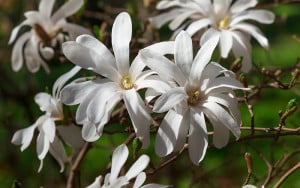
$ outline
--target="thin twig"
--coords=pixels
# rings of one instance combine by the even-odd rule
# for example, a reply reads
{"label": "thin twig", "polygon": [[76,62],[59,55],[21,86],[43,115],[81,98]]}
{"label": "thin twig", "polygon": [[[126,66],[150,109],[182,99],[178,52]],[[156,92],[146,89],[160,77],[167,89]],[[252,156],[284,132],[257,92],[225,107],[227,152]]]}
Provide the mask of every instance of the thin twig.
{"label": "thin twig", "polygon": [[299,168],[300,168],[300,162],[297,163],[284,174],[275,185],[274,188],[276,188],[280,187],[280,184],[281,186],[283,182],[294,172]]}

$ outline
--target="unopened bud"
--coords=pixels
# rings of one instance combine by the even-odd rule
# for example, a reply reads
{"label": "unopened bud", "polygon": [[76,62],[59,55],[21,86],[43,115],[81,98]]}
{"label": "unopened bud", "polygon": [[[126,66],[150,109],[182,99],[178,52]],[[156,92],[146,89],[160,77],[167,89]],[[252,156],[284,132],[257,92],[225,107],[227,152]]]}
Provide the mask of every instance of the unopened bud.
{"label": "unopened bud", "polygon": [[248,174],[251,174],[252,172],[252,158],[250,153],[246,152],[245,155],[244,155],[247,166]]}

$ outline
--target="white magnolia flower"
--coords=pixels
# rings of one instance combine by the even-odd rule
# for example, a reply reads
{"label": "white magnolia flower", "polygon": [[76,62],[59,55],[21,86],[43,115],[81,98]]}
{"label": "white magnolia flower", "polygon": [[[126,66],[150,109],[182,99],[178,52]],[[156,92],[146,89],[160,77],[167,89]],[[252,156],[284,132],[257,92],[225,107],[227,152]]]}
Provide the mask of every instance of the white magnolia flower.
{"label": "white magnolia flower", "polygon": [[250,36],[254,37],[259,43],[263,47],[267,49],[269,45],[267,40],[259,28],[252,24],[245,22],[249,20],[265,24],[269,24],[273,23],[275,17],[272,12],[265,10],[247,10],[253,7],[257,4],[257,0],[237,0],[232,3],[232,0],[207,0],[191,0],[187,1],[183,0],[163,0],[158,3],[157,8],[161,10],[171,8],[169,12],[157,16],[151,19],[151,21],[156,27],[160,27],[171,20],[170,26],[169,24],[170,29],[179,31],[184,28],[191,36],[204,28],[208,28],[202,35],[200,41],[200,45],[202,45],[211,38],[217,36],[219,40],[220,53],[223,58],[227,58],[228,55],[231,49],[236,57],[243,57],[242,66],[242,71],[247,72],[250,70],[252,65],[251,60],[251,51]]}
{"label": "white magnolia flower", "polygon": [[112,158],[111,172],[105,175],[104,182],[103,181],[103,177],[101,176],[97,177],[93,183],[86,188],[120,188],[124,186],[129,184],[131,179],[136,178],[136,179],[133,185],[133,188],[165,188],[169,186],[167,186],[156,184],[149,184],[142,186],[146,179],[146,175],[143,171],[147,166],[150,160],[148,156],[144,155],[140,156],[137,160],[131,167],[124,176],[119,176],[120,171],[123,166],[128,158],[129,152],[127,147],[124,143],[115,149],[113,153]]}
{"label": "white magnolia flower", "polygon": [[[147,107],[137,91],[144,88],[150,87],[160,89],[166,85],[154,76],[150,76],[155,72],[151,71],[143,71],[145,66],[136,56],[130,67],[129,62],[129,45],[132,33],[132,25],[130,17],[127,13],[122,13],[117,16],[112,28],[112,44],[114,55],[99,41],[93,37],[86,35],[82,35],[77,37],[76,41],[71,41],[63,43],[63,52],[68,59],[75,64],[85,69],[91,70],[106,78],[98,78],[94,80],[90,80],[81,82],[75,82],[65,87],[62,93],[62,101],[68,105],[80,104],[76,113],[76,122],[83,125],[82,135],[85,140],[92,142],[96,140],[101,136],[104,126],[110,119],[111,113],[118,102],[123,99],[127,109],[137,136],[142,142],[144,148],[148,146],[149,142],[149,128],[152,120]],[[149,47],[161,53],[167,53],[172,47],[173,42],[167,42],[162,45],[160,44]],[[171,47],[165,48],[167,46]]]}
{"label": "white magnolia flower", "polygon": [[[61,32],[66,32],[71,40],[75,39],[78,35],[86,33],[90,33],[88,30],[78,25],[66,22],[66,18],[74,13],[79,10],[83,3],[83,0],[73,0],[69,1],[52,14],[52,10],[55,2],[55,0],[41,0],[38,11],[28,11],[24,14],[26,18],[23,22],[14,28],[12,32],[9,40],[9,44],[13,43],[16,39],[13,49],[11,61],[12,61],[12,69],[15,71],[19,71],[23,65],[24,60],[29,71],[33,73],[39,70],[40,66],[44,68],[46,72],[50,71],[48,66],[45,60],[48,60],[54,57],[54,52],[53,47],[55,47],[64,41],[67,37]],[[23,26],[29,26],[32,28],[30,30],[22,34],[16,41],[18,33]]]}
{"label": "white magnolia flower", "polygon": [[[55,134],[56,130],[55,125],[55,121],[63,120],[64,116],[63,115],[62,104],[59,99],[62,86],[75,74],[81,69],[79,67],[75,67],[69,72],[65,74],[58,78],[53,87],[52,96],[47,93],[42,92],[37,94],[34,99],[39,106],[41,111],[45,112],[45,114],[38,118],[36,122],[32,125],[26,128],[19,130],[14,134],[12,139],[12,143],[17,145],[21,145],[21,151],[23,151],[28,147],[32,140],[34,133],[35,129],[38,129],[39,133],[37,139],[37,152],[39,160],[42,160],[38,171],[40,171],[43,165],[43,160],[49,150],[53,157],[57,160],[61,167],[61,173],[64,169],[64,164],[67,160],[67,155],[64,149],[64,147],[61,141]],[[64,126],[60,126],[59,131],[64,139],[65,137],[63,135],[66,130],[73,132],[73,136],[78,135],[76,128],[64,128]],[[70,145],[79,145],[74,142],[70,141]],[[80,138],[75,142],[80,144]],[[67,140],[71,140],[68,137]]]}
{"label": "white magnolia flower", "polygon": [[229,129],[238,139],[240,135],[240,127],[241,119],[237,104],[237,100],[233,91],[235,89],[245,89],[240,82],[235,79],[233,73],[227,70],[218,64],[213,62],[209,63],[214,49],[214,45],[219,40],[216,36],[213,38],[201,48],[193,61],[193,54],[192,41],[188,33],[183,31],[176,37],[174,50],[175,64],[165,57],[153,51],[145,49],[140,52],[140,56],[143,62],[162,77],[176,83],[177,85],[159,97],[156,101],[154,105],[153,111],[160,113],[167,112],[159,128],[156,138],[156,146],[155,144],[156,153],[160,156],[165,156],[174,151],[181,149],[187,138],[190,158],[194,164],[197,164],[203,159],[208,145],[207,137],[207,131],[205,118],[207,118],[214,128],[213,143],[218,148],[224,147],[228,143],[229,137]]}

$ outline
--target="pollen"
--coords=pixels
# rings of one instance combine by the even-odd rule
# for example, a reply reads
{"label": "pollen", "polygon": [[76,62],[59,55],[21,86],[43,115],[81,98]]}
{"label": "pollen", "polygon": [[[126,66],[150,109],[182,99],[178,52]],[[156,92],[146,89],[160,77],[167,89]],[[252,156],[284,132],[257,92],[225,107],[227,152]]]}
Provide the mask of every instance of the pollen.
{"label": "pollen", "polygon": [[199,102],[201,98],[201,94],[199,90],[196,90],[189,93],[188,103],[191,105],[194,105],[198,103]]}
{"label": "pollen", "polygon": [[123,89],[128,90],[133,88],[134,86],[134,85],[130,76],[127,75],[126,77],[125,75],[121,81],[121,85]]}
{"label": "pollen", "polygon": [[230,18],[229,16],[225,16],[222,20],[220,20],[218,24],[218,28],[221,29],[227,30],[229,28],[229,24]]}

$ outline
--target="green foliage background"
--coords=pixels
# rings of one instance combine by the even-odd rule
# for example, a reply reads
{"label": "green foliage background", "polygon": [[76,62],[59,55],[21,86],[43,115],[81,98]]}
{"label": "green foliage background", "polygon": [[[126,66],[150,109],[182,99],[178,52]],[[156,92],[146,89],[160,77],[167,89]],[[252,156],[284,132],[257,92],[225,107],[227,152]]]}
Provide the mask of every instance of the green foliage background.
{"label": "green foliage background", "polygon": [[[23,187],[65,187],[69,165],[64,173],[59,173],[59,167],[49,154],[45,158],[43,171],[37,173],[39,161],[36,155],[35,138],[27,150],[20,152],[19,147],[10,143],[13,133],[17,130],[29,126],[42,114],[39,110],[33,99],[36,92],[45,91],[46,87],[51,88],[57,77],[71,68],[71,63],[59,63],[57,59],[50,62],[51,74],[47,74],[42,70],[35,74],[31,74],[23,67],[21,71],[16,73],[12,71],[10,59],[12,47],[7,44],[11,30],[24,19],[23,13],[28,10],[36,9],[39,1],[29,0],[12,0],[8,1],[0,0],[0,109],[0,187],[11,187],[14,181],[20,182]],[[267,167],[259,156],[260,152],[273,163],[286,153],[299,149],[300,143],[299,136],[282,137],[277,141],[267,138],[242,141],[228,146],[219,150],[212,147],[208,151],[206,157],[198,167],[191,164],[186,152],[178,160],[157,173],[156,175],[148,177],[147,181],[165,184],[171,184],[175,187],[241,187],[247,175],[247,170],[243,156],[245,152],[251,152],[253,159],[253,174],[262,184]],[[275,67],[284,68],[299,63],[300,47],[300,3],[271,6],[267,7],[276,14],[276,21],[273,25],[259,26],[270,41],[270,50],[266,51],[253,40],[253,61],[258,68],[264,67],[269,68]],[[255,117],[255,125],[259,127],[276,127],[279,121],[278,111],[284,110],[289,100],[295,97],[299,102],[299,95],[290,90],[266,89],[260,94],[258,98],[252,101]],[[116,135],[105,135],[95,143],[83,162],[81,172],[82,185],[87,185],[92,182],[97,175],[104,174],[112,152],[114,148],[125,140],[127,135],[116,134]],[[140,19],[142,8],[141,10],[142,0],[113,1],[87,0],[84,9],[97,12],[103,12],[107,6],[121,10],[128,10],[132,16],[134,27],[134,35],[139,35],[145,18]],[[83,9],[81,13],[71,18],[73,22],[79,23],[91,28],[99,27],[102,22],[94,18],[86,16]],[[283,187],[300,187],[300,170],[288,178]],[[255,67],[253,71],[245,75],[251,85],[261,83],[262,76]],[[300,110],[287,120],[287,127],[299,127]],[[246,126],[250,126],[250,115],[245,105],[241,103],[242,116]],[[155,156],[152,141],[151,148],[138,152],[149,154],[155,165],[162,160]],[[162,40],[166,40],[171,36],[167,26],[159,30]],[[290,162],[300,161],[300,155],[295,155]],[[149,8],[150,15],[154,15],[153,10],[154,2]],[[260,4],[272,3],[274,1],[260,1]],[[248,135],[251,131],[243,131],[243,135]],[[108,33],[112,24],[108,22]],[[229,66],[229,62],[223,61],[225,66]],[[117,14],[110,14],[112,20]],[[250,180],[251,184],[255,182],[255,178]],[[286,74],[287,79],[291,76]],[[58,4],[64,3],[60,0]],[[117,127],[122,125],[111,125]]]}

